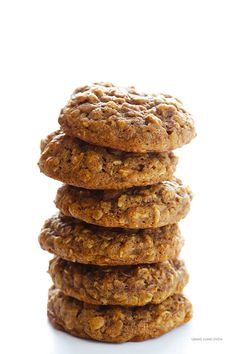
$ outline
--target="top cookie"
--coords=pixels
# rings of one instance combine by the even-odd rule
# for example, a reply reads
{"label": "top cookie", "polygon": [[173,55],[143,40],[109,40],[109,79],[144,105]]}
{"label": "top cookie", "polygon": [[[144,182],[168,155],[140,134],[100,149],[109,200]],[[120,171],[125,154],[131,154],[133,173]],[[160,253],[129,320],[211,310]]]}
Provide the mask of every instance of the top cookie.
{"label": "top cookie", "polygon": [[59,122],[63,131],[68,135],[78,137],[83,140],[101,146],[108,147],[124,151],[141,153],[153,151],[160,152],[172,150],[190,142],[195,135],[195,131],[193,121],[191,116],[183,107],[181,101],[169,95],[161,94],[153,94],[151,95],[139,92],[133,87],[123,88],[117,87],[110,83],[96,83],[92,85],[80,87],[75,90],[66,106],[61,110]]}

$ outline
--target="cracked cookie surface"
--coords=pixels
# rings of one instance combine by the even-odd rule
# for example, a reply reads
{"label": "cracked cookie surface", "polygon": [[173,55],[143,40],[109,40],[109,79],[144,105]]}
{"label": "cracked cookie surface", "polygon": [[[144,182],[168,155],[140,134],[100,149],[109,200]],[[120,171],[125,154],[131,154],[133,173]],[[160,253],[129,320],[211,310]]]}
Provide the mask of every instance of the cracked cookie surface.
{"label": "cracked cookie surface", "polygon": [[53,287],[49,290],[48,309],[48,317],[54,327],[79,337],[108,342],[116,342],[139,341],[157,337],[189,321],[192,316],[192,307],[190,302],[181,294],[171,296],[158,305],[151,304],[140,307],[102,306],[87,304],[72,298],[65,295],[59,290]]}
{"label": "cracked cookie surface", "polygon": [[149,303],[158,304],[170,296],[177,293],[181,293],[188,280],[188,274],[183,261],[179,260],[168,261],[152,265],[106,267],[82,265],[83,264],[69,262],[57,257],[50,261],[49,268],[49,272],[56,288],[60,289],[64,294],[90,304],[105,305],[138,306],[142,306]]}
{"label": "cracked cookie surface", "polygon": [[179,254],[183,245],[183,239],[177,224],[168,225],[157,229],[125,229],[105,228],[88,224],[74,218],[61,215],[56,215],[45,221],[39,236],[39,242],[42,248],[66,260],[85,264],[106,265],[127,265],[147,263],[149,264],[161,262],[171,259],[175,259]]}
{"label": "cracked cookie surface", "polygon": [[75,90],[66,106],[61,111],[59,118],[59,122],[63,131],[68,135],[77,137],[85,141],[101,146],[109,147],[114,149],[133,152],[143,152],[154,151],[159,152],[172,150],[190,142],[195,135],[195,131],[192,117],[183,107],[181,101],[169,95],[162,94],[152,95],[139,92],[133,87],[124,88],[115,86],[110,83],[96,83],[92,85],[80,87]]}
{"label": "cracked cookie surface", "polygon": [[118,151],[89,144],[79,139],[67,136],[63,133],[58,131],[51,134],[41,142],[42,153],[39,161],[39,165],[41,172],[50,177],[70,185],[90,189],[121,189],[136,186],[149,185],[154,184],[160,181],[171,179],[176,167],[177,161],[177,157],[171,152],[138,154]]}
{"label": "cracked cookie surface", "polygon": [[175,179],[168,181],[164,181],[154,185],[141,187],[135,187],[123,190],[95,190],[91,191],[67,185],[65,185],[58,189],[55,201],[56,206],[64,215],[71,216],[78,218],[88,223],[94,224],[106,227],[137,228],[155,228],[174,223],[179,221],[186,216],[190,208],[190,203],[192,196],[190,189],[182,185],[180,180]]}

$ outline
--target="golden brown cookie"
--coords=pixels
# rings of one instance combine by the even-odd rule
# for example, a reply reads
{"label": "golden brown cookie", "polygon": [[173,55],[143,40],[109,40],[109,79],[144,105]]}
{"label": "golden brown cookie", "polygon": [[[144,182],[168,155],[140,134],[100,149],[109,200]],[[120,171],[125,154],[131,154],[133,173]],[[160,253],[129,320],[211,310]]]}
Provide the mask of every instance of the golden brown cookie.
{"label": "golden brown cookie", "polygon": [[164,181],[151,186],[139,187],[135,187],[124,190],[95,190],[91,191],[67,185],[65,185],[58,189],[55,201],[56,206],[64,215],[71,216],[78,218],[88,223],[94,224],[106,227],[137,228],[155,228],[170,224],[175,223],[185,217],[189,210],[192,195],[189,188],[182,185],[180,180],[175,179],[170,181]]}
{"label": "golden brown cookie", "polygon": [[39,162],[40,171],[52,178],[74,186],[90,189],[121,189],[136,186],[149,185],[154,184],[160,181],[171,179],[176,167],[177,162],[177,158],[172,152],[137,154],[118,151],[100,147],[86,143],[81,140],[67,136],[63,133],[58,131],[53,134],[51,134],[41,143],[42,149],[42,153]]}
{"label": "golden brown cookie", "polygon": [[53,287],[49,290],[48,311],[48,317],[54,327],[67,332],[75,336],[106,342],[115,342],[140,341],[152,338],[157,337],[189,321],[192,316],[192,305],[182,294],[174,295],[168,298],[158,305],[151,304],[140,307],[103,306],[87,304],[65,295],[59,290]]}
{"label": "golden brown cookie", "polygon": [[157,229],[125,229],[103,228],[98,226],[90,225],[73,218],[60,215],[56,215],[46,221],[42,229],[39,237],[39,241],[42,248],[66,260],[85,264],[106,265],[127,265],[147,263],[151,264],[177,258],[183,245],[183,239],[177,224],[168,225]]}
{"label": "golden brown cookie", "polygon": [[179,260],[168,261],[151,265],[104,267],[78,264],[66,261],[58,257],[50,260],[49,268],[49,272],[56,288],[62,290],[64,294],[90,304],[105,305],[138,306],[143,306],[149,303],[158,304],[170,296],[177,293],[181,293],[188,280],[188,274],[183,261]]}
{"label": "golden brown cookie", "polygon": [[94,144],[124,151],[139,152],[139,153],[153,151],[159,152],[172,150],[190,142],[195,135],[195,131],[193,121],[191,116],[183,107],[181,101],[169,95],[161,94],[155,95],[151,95],[139,92],[133,87],[124,88],[115,86],[109,83],[96,83],[92,85],[80,87],[75,90],[68,103],[61,111],[59,122],[63,131],[68,135],[73,136]]}

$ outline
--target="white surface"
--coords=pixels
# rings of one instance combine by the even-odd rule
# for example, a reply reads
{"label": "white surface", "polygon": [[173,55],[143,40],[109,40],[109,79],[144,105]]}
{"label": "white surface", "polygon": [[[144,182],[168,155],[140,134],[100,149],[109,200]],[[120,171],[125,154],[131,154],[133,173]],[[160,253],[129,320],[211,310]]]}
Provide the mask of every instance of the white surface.
{"label": "white surface", "polygon": [[[1,1],[0,17],[1,53],[0,59],[1,135],[1,296],[1,353],[88,354],[124,353],[210,353],[235,352],[234,330],[235,326],[235,197],[235,130],[236,126],[235,93],[236,74],[235,69],[235,20],[234,1],[69,1],[23,1]],[[46,272],[49,256],[39,248],[37,241],[39,230],[44,220],[54,212],[53,200],[58,183],[40,174],[36,165],[39,154],[39,140],[56,128],[59,110],[65,103],[73,89],[78,85],[100,80],[109,81],[123,85],[133,84],[142,90],[167,92],[181,98],[195,116],[198,136],[191,144],[178,151],[180,162],[177,175],[192,186],[195,196],[190,214],[180,225],[186,241],[182,256],[186,261],[191,277],[186,293],[193,302],[194,318],[190,323],[158,339],[145,342],[116,345],[103,344],[77,339],[52,329],[46,318],[47,289],[51,283]],[[192,340],[201,337],[200,341]],[[217,341],[214,337],[223,338]]]}

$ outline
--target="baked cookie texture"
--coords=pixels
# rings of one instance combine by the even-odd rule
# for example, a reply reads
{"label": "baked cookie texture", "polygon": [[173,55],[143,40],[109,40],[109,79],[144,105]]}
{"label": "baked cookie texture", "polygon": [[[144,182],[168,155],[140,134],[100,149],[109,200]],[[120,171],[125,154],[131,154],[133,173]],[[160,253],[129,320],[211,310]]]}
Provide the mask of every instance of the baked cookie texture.
{"label": "baked cookie texture", "polygon": [[105,228],[93,225],[87,224],[77,219],[59,214],[52,217],[45,222],[41,230],[39,237],[39,242],[42,249],[46,250],[68,261],[86,264],[93,264],[102,266],[107,265],[114,266],[118,265],[147,264],[162,262],[168,260],[177,258],[183,245],[183,239],[177,224],[168,225],[160,228],[152,229],[127,229]]}
{"label": "baked cookie texture", "polygon": [[77,218],[89,223],[107,227],[136,228],[155,228],[170,224],[176,223],[186,216],[190,208],[190,203],[192,196],[190,189],[182,185],[181,181],[177,179],[161,182],[155,185],[140,187],[136,187],[124,190],[102,190],[91,191],[67,185],[65,185],[58,189],[55,201],[56,206],[63,214]]}
{"label": "baked cookie texture", "polygon": [[57,257],[50,261],[49,272],[56,288],[60,289],[64,294],[70,296],[86,303],[101,305],[141,306],[145,305],[149,303],[158,304],[165,300],[168,297],[177,293],[181,293],[188,280],[188,274],[183,261],[179,260],[168,261],[152,265],[109,267],[90,266],[66,261]]}
{"label": "baked cookie texture", "polygon": [[160,152],[172,150],[190,142],[195,137],[195,130],[192,117],[183,107],[181,101],[169,95],[161,94],[153,94],[151,95],[137,91],[134,87],[125,88],[116,86],[110,83],[96,83],[92,85],[80,87],[75,90],[66,106],[61,111],[59,118],[59,123],[63,131],[68,135],[73,136],[94,144],[124,151],[138,152],[142,153],[152,151]]}
{"label": "baked cookie texture", "polygon": [[177,158],[172,152],[137,154],[118,151],[89,144],[79,139],[70,137],[59,131],[51,134],[41,142],[42,151],[39,163],[39,168],[45,175],[70,185],[90,189],[121,189],[136,186],[149,185],[172,178],[177,162]]}
{"label": "baked cookie texture", "polygon": [[174,176],[178,160],[172,150],[189,143],[196,135],[192,117],[184,108],[181,101],[169,95],[163,94],[149,94],[137,91],[134,87],[119,87],[112,84],[103,82],[77,88],[64,108],[60,112],[59,120],[60,128],[41,141],[41,154],[38,164],[40,171],[47,176],[63,183],[56,193],[55,204],[60,211],[45,222],[38,238],[40,246],[55,256],[50,262],[48,271],[54,284],[49,290],[48,303],[48,317],[54,327],[78,337],[113,343],[144,340],[159,336],[190,320],[192,316],[192,304],[181,294],[189,278],[184,262],[178,258],[184,242],[177,223],[187,215],[192,197],[190,189]]}
{"label": "baked cookie texture", "polygon": [[75,336],[101,341],[117,343],[131,341],[140,341],[159,336],[184,323],[188,322],[192,316],[192,307],[190,302],[181,294],[176,294],[168,298],[158,305],[151,304],[140,307],[102,306],[87,304],[72,298],[65,295],[59,290],[53,287],[49,290],[48,309],[48,317],[54,327],[67,332]]}

